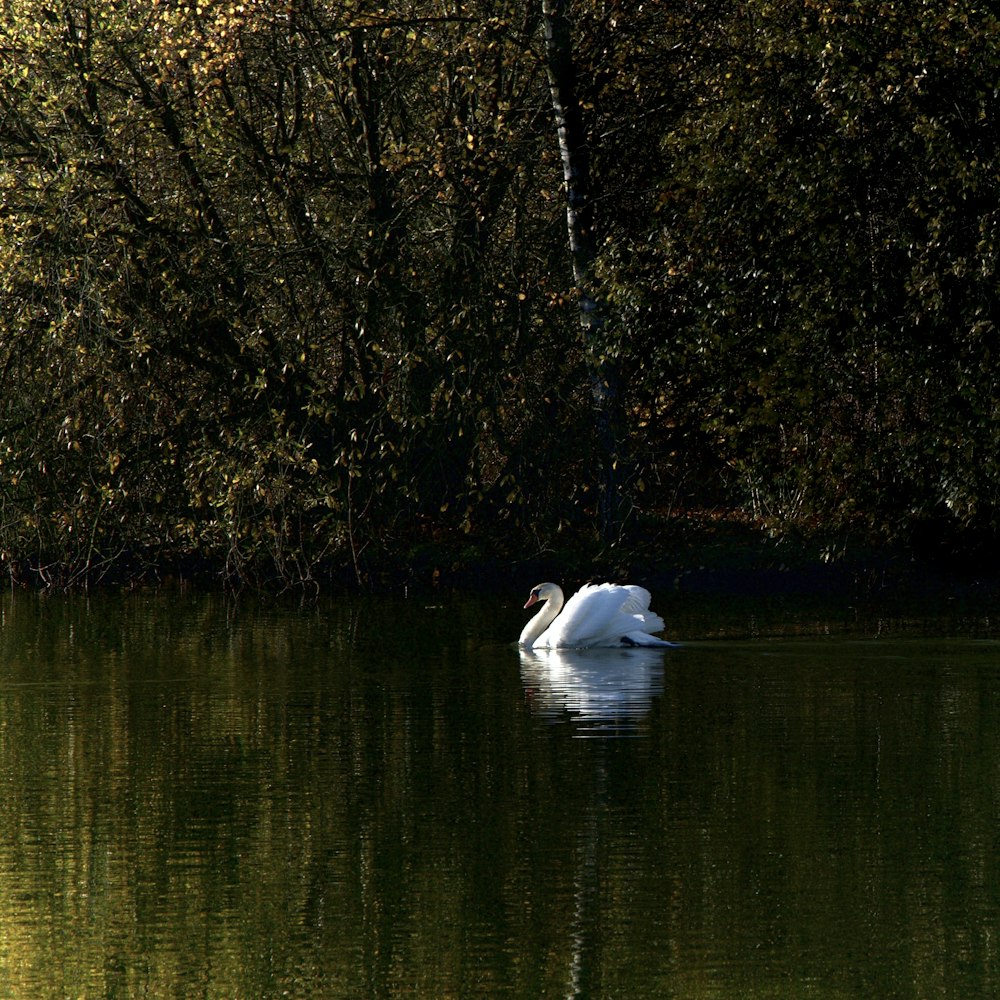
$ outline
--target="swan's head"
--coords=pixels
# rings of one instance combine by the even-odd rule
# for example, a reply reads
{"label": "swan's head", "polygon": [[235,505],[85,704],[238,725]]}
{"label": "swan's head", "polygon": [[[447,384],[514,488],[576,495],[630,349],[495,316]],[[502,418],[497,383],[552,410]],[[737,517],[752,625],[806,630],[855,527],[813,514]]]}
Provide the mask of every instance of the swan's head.
{"label": "swan's head", "polygon": [[540,601],[546,601],[557,596],[562,597],[562,592],[560,587],[553,583],[542,583],[532,589],[524,608],[528,608]]}

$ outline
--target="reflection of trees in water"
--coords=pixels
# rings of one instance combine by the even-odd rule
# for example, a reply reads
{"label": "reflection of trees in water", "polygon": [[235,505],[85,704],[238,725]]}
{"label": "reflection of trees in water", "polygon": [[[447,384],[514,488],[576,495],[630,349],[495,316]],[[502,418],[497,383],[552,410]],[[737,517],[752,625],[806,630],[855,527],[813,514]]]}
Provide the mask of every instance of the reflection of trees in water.
{"label": "reflection of trees in water", "polygon": [[564,945],[568,948],[565,996],[571,998],[588,995],[600,988],[599,963],[602,929],[602,898],[615,877],[604,864],[610,849],[606,811],[609,779],[605,740],[638,735],[655,698],[662,693],[665,649],[520,650],[521,678],[534,716],[552,723],[570,722],[574,736],[598,738],[591,746],[589,777],[583,777],[584,795],[573,821],[575,825],[572,880],[573,908]]}
{"label": "reflection of trees in water", "polygon": [[622,650],[515,655],[509,646],[478,643],[471,609],[446,615],[413,602],[349,602],[304,612],[204,600],[136,597],[68,602],[9,596],[0,601],[0,789],[0,917],[8,947],[0,981],[4,995],[450,996],[768,996],[825,991],[844,996],[897,994],[995,996],[1000,972],[992,937],[1000,904],[995,828],[1000,752],[996,646],[992,643],[777,641],[690,644],[682,652]]}

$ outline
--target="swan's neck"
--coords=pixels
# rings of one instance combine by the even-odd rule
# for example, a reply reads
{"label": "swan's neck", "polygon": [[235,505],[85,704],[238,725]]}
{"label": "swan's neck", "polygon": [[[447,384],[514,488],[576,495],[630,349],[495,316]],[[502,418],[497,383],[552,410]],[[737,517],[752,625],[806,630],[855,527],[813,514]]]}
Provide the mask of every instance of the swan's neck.
{"label": "swan's neck", "polygon": [[557,589],[544,603],[538,612],[525,626],[519,638],[519,645],[526,648],[531,648],[534,643],[546,630],[562,609],[564,601],[564,597],[561,591]]}

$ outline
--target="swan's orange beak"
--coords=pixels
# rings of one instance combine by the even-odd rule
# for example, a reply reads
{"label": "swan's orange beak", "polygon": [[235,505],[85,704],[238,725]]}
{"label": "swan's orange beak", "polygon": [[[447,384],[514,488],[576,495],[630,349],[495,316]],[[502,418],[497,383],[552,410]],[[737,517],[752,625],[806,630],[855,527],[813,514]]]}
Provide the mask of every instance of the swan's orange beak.
{"label": "swan's orange beak", "polygon": [[525,610],[530,607],[538,601],[538,597],[536,593],[532,592],[524,606]]}

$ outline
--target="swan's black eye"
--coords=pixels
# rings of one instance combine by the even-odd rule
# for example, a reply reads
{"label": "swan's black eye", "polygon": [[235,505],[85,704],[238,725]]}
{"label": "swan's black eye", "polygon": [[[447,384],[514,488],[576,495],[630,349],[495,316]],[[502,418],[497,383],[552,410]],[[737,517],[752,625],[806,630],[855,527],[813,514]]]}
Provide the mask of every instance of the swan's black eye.
{"label": "swan's black eye", "polygon": [[531,592],[530,596],[538,597],[540,593],[540,588],[534,588]]}

